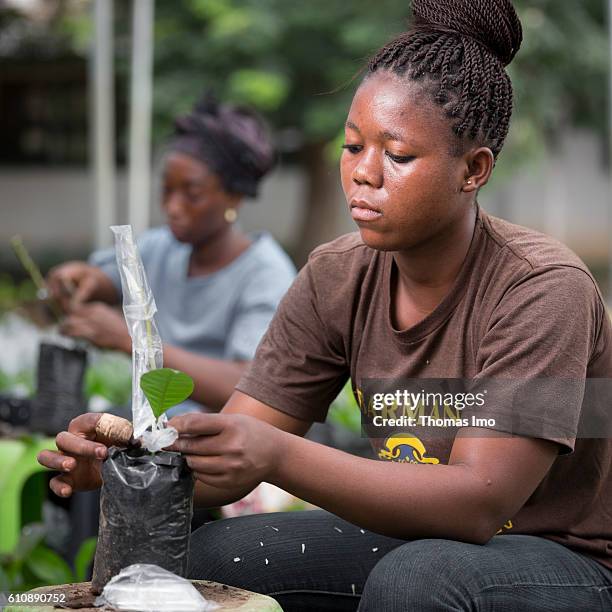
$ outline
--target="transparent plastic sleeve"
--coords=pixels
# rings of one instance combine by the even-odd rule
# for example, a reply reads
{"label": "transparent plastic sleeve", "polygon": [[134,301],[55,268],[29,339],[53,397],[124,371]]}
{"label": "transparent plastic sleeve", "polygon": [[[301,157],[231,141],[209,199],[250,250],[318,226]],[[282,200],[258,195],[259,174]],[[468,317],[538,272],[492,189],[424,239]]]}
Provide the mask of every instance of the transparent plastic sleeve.
{"label": "transparent plastic sleeve", "polygon": [[96,606],[105,606],[109,605],[116,609],[123,610],[136,610],[144,612],[153,612],[173,610],[179,610],[183,612],[207,612],[219,608],[217,604],[206,600],[187,579],[178,576],[156,565],[148,564],[135,564],[127,567],[108,582],[102,593],[96,600]]}
{"label": "transparent plastic sleeve", "polygon": [[132,228],[128,225],[110,226],[115,238],[115,253],[122,286],[124,315],[132,341],[132,416],[135,438],[141,437],[150,426],[153,430],[143,438],[143,446],[153,452],[163,447],[158,444],[163,442],[164,447],[170,444],[179,436],[174,429],[166,427],[167,418],[164,414],[156,421],[150,406],[139,384],[140,378],[143,374],[151,370],[163,367],[163,347],[154,316],[157,310],[154,297],[150,288],[138,250],[133,238]]}

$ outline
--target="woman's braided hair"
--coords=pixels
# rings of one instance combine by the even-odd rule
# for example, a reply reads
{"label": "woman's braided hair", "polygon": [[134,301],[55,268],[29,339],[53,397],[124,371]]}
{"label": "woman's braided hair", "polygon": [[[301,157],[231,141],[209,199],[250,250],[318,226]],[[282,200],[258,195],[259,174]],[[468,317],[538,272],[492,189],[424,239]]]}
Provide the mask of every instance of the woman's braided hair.
{"label": "woman's braided hair", "polygon": [[434,100],[452,120],[453,131],[463,143],[468,138],[490,148],[496,159],[507,135],[512,111],[512,84],[504,68],[511,62],[522,42],[522,30],[520,22],[510,0],[412,0],[413,20],[410,29],[380,49],[369,62],[368,74],[387,68],[400,75],[407,74],[410,79],[427,81],[427,88]]}

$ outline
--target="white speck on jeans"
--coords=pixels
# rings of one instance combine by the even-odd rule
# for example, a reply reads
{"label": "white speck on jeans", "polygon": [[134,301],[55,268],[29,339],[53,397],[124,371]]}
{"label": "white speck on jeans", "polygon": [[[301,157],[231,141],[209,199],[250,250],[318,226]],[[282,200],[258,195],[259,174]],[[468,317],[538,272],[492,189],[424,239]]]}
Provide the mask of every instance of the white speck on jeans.
{"label": "white speck on jeans", "polygon": [[268,559],[266,557],[265,562],[265,564],[268,565],[269,563]]}
{"label": "white speck on jeans", "polygon": [[236,563],[236,562],[240,562],[241,560],[241,558],[240,557],[236,557],[232,560]]}
{"label": "white speck on jeans", "polygon": [[334,529],[340,533],[344,533],[343,532],[339,527],[335,526],[334,525]]}
{"label": "white speck on jeans", "polygon": [[263,547],[264,545],[264,544],[261,540],[260,542],[260,546]]}
{"label": "white speck on jeans", "polygon": [[305,550],[305,544],[303,543],[302,542],[301,547],[302,554],[304,554]]}
{"label": "white speck on jeans", "polygon": [[277,532],[279,531],[279,529],[273,526],[271,526],[271,530],[272,529]]}
{"label": "white speck on jeans", "polygon": [[373,549],[372,547],[372,552],[376,552],[378,551],[378,547],[374,547]]}
{"label": "white speck on jeans", "polygon": [[360,529],[360,532],[363,534],[365,534],[365,530],[364,529]]}
{"label": "white speck on jeans", "polygon": [[351,584],[352,592],[353,595],[357,595],[356,594],[355,584]]}

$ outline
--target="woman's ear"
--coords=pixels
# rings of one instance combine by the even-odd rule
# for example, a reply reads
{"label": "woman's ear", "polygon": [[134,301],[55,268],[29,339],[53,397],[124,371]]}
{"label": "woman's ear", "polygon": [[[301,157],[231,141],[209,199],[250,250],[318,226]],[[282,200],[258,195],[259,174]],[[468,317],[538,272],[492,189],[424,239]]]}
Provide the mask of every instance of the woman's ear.
{"label": "woman's ear", "polygon": [[482,147],[469,151],[466,155],[466,160],[467,170],[462,189],[464,193],[475,191],[487,183],[491,175],[495,161],[493,154],[490,148],[486,147]]}

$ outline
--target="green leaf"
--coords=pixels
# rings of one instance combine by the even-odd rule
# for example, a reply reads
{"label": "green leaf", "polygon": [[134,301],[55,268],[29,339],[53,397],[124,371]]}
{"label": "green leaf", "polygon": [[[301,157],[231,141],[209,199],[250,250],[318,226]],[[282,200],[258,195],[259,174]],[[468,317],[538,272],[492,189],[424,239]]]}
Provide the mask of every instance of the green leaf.
{"label": "green leaf", "polygon": [[0,592],[2,592],[9,591],[11,587],[10,580],[9,582],[9,577],[2,567],[0,565]]}
{"label": "green leaf", "polygon": [[141,376],[140,385],[151,406],[153,413],[157,419],[168,409],[180,403],[186,399],[192,394],[194,386],[193,380],[186,374],[180,371],[168,368],[160,368],[146,373]]}
{"label": "green leaf", "polygon": [[74,563],[75,573],[76,582],[82,582],[86,581],[89,568],[92,564],[96,548],[97,541],[97,537],[92,537],[85,540],[81,545],[75,557]]}
{"label": "green leaf", "polygon": [[58,554],[46,547],[39,545],[31,553],[26,561],[26,566],[38,577],[43,580],[48,584],[60,584],[74,582],[74,576],[69,566]]}
{"label": "green leaf", "polygon": [[19,541],[14,551],[13,556],[16,561],[24,561],[28,556],[42,541],[46,534],[46,527],[41,523],[32,523],[23,527]]}
{"label": "green leaf", "polygon": [[264,110],[275,110],[284,102],[289,90],[289,81],[283,74],[260,70],[242,69],[232,73],[229,78],[229,87],[230,95],[238,101],[248,103]]}

